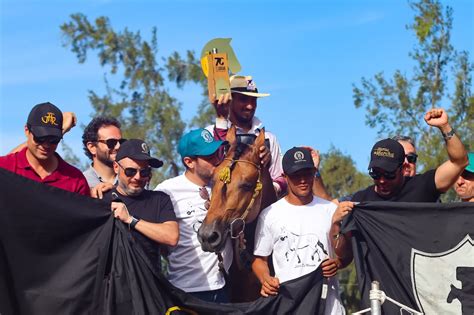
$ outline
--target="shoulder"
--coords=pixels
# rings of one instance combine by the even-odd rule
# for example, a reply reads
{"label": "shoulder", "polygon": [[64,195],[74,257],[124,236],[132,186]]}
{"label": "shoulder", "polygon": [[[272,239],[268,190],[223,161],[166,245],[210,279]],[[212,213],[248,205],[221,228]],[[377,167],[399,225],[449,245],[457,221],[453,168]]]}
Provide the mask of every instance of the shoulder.
{"label": "shoulder", "polygon": [[59,163],[58,170],[63,173],[63,174],[73,178],[78,178],[86,180],[85,179],[84,174],[77,168],[73,166],[65,161],[58,155],[57,155]]}
{"label": "shoulder", "polygon": [[337,205],[331,201],[315,196],[314,197],[314,202],[315,206],[318,206],[323,208],[329,211],[335,211],[335,210],[337,207]]}
{"label": "shoulder", "polygon": [[270,219],[273,217],[278,216],[280,212],[284,209],[285,209],[288,204],[288,202],[283,198],[282,198],[266,208],[260,213],[259,218],[264,219]]}
{"label": "shoulder", "polygon": [[167,179],[157,185],[154,189],[154,191],[165,191],[165,192],[173,190],[173,188],[181,186],[180,185],[181,182],[182,184],[184,175],[180,175],[175,177]]}
{"label": "shoulder", "polygon": [[0,156],[0,167],[1,167],[8,170],[13,170],[16,163],[17,155],[17,153],[12,153],[4,156]]}

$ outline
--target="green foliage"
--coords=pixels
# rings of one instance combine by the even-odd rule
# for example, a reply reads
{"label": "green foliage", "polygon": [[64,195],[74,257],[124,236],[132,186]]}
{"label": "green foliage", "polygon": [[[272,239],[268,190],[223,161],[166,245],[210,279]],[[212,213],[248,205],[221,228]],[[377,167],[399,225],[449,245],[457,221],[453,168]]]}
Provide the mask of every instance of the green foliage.
{"label": "green foliage", "polygon": [[339,281],[341,290],[341,299],[342,303],[346,309],[346,314],[352,314],[352,313],[360,310],[360,301],[361,297],[358,288],[357,274],[354,262],[353,262],[344,269],[338,272]]}
{"label": "green foliage", "polygon": [[332,197],[337,198],[349,195],[372,184],[372,182],[369,176],[358,171],[356,168],[352,159],[349,155],[345,155],[339,150],[332,146],[329,151],[322,155],[321,164],[321,172],[327,192]]}
{"label": "green foliage", "polygon": [[64,140],[61,143],[62,155],[60,156],[64,159],[63,160],[72,165],[79,168],[82,171],[86,170],[89,167],[87,163],[81,163],[80,159],[76,156],[69,145],[68,146]]}
{"label": "green foliage", "polygon": [[[396,70],[392,78],[387,78],[383,72],[376,73],[373,79],[362,78],[359,86],[353,85],[353,97],[356,108],[364,107],[366,111],[366,124],[373,128],[377,128],[381,138],[398,134],[411,136],[417,140],[417,150],[420,157],[419,161],[420,169],[429,169],[437,166],[447,159],[443,141],[437,129],[430,128],[423,120],[424,115],[430,108],[439,107],[447,107],[450,124],[454,127],[468,149],[474,150],[473,136],[474,122],[474,98],[472,94],[472,73],[474,65],[469,59],[469,55],[466,51],[456,52],[450,43],[452,23],[452,10],[449,6],[444,9],[438,0],[422,0],[409,3],[415,14],[413,24],[407,26],[408,30],[414,31],[418,42],[409,56],[415,60],[416,64],[411,77],[407,76],[402,70]],[[452,83],[454,93],[450,94],[447,85]],[[453,75],[448,79],[449,71]]]}
{"label": "green foliage", "polygon": [[[179,175],[182,169],[179,156],[176,150],[178,142],[181,137],[186,126],[180,115],[181,103],[171,95],[165,85],[171,82],[181,89],[188,82],[200,84],[203,88],[203,97],[206,90],[206,80],[200,68],[200,62],[191,51],[187,51],[185,60],[176,51],[167,58],[159,58],[158,54],[157,35],[156,28],[153,28],[150,41],[142,39],[140,32],[131,32],[126,28],[120,32],[115,31],[111,26],[108,17],[98,17],[93,24],[82,14],[72,14],[70,21],[60,26],[64,39],[63,46],[68,47],[75,53],[79,62],[84,64],[90,51],[97,52],[101,66],[108,68],[110,73],[114,78],[120,76],[120,82],[117,87],[113,87],[105,76],[106,94],[102,96],[93,91],[89,91],[89,98],[94,110],[93,116],[100,115],[110,115],[117,118],[122,124],[122,130],[125,138],[136,138],[143,139],[150,145],[152,153],[164,161],[166,165],[154,175],[154,184],[168,177]],[[202,126],[211,120],[213,114],[204,98],[199,107],[198,116],[193,119],[193,123],[198,123]]]}

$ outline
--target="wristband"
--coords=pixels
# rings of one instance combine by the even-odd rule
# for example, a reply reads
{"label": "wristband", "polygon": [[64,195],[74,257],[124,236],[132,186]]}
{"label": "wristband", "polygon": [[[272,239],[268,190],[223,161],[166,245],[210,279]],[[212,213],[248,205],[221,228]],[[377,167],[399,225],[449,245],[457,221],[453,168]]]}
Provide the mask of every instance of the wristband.
{"label": "wristband", "polygon": [[453,129],[452,128],[449,132],[445,133],[442,132],[442,135],[445,141],[447,141],[452,138],[455,134],[455,130]]}
{"label": "wristband", "polygon": [[314,175],[314,177],[319,179],[320,177],[321,179],[321,173],[320,175],[319,169],[317,169]]}
{"label": "wristband", "polygon": [[136,218],[132,216],[131,217],[132,219],[130,223],[129,224],[129,230],[134,229],[135,229],[136,224],[140,221],[140,218]]}

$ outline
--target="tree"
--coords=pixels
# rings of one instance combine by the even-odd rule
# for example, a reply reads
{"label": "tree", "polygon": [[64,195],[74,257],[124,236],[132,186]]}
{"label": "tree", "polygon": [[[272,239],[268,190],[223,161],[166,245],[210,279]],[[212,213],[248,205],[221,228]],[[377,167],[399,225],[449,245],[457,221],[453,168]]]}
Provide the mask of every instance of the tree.
{"label": "tree", "polygon": [[[200,68],[200,62],[192,51],[187,51],[186,59],[181,58],[180,54],[175,52],[159,63],[156,27],[153,29],[150,41],[143,40],[139,32],[132,32],[127,29],[119,33],[113,30],[107,17],[98,17],[93,24],[82,14],[73,14],[70,21],[60,26],[64,39],[63,46],[69,47],[76,55],[80,64],[86,61],[88,52],[94,51],[98,53],[100,64],[104,67],[109,67],[110,75],[114,76],[122,71],[122,77],[118,86],[113,88],[105,76],[106,94],[102,96],[93,91],[89,91],[89,98],[94,110],[93,116],[100,115],[109,115],[117,118],[122,124],[122,130],[125,138],[135,138],[144,139],[150,146],[154,154],[165,161],[165,165],[154,178],[154,182],[160,181],[167,177],[178,176],[182,168],[176,148],[186,126],[180,115],[181,103],[169,94],[166,84],[171,83],[182,88],[187,81],[203,85],[203,96],[207,94],[205,78]],[[211,108],[204,99],[199,106],[198,114],[193,120],[194,124],[202,126],[210,121],[212,115]]]}
{"label": "tree", "polygon": [[335,198],[338,198],[350,195],[361,189],[369,186],[372,182],[369,176],[358,171],[356,168],[352,159],[349,155],[345,155],[339,150],[332,146],[328,152],[322,155],[321,164],[321,173],[327,190],[329,195]]}
{"label": "tree", "polygon": [[[414,22],[406,27],[415,33],[418,42],[409,56],[415,60],[415,66],[411,77],[398,69],[391,79],[386,79],[383,72],[377,73],[373,79],[362,78],[360,87],[353,84],[353,97],[356,108],[365,107],[366,113],[366,124],[373,128],[378,128],[379,136],[392,136],[396,134],[409,135],[417,140],[417,150],[420,157],[419,164],[425,169],[430,169],[439,165],[447,159],[441,136],[436,130],[432,130],[423,122],[423,116],[430,108],[439,107],[447,107],[450,123],[454,127],[468,149],[474,150],[474,99],[472,91],[472,73],[474,65],[469,59],[469,54],[465,51],[459,52],[455,51],[450,42],[450,38],[452,26],[452,10],[449,6],[444,9],[438,0],[422,0],[415,2],[410,2],[410,6],[415,11]],[[453,92],[449,93],[448,85],[453,83]],[[448,74],[451,70],[452,80],[448,80]],[[443,105],[450,101],[450,106]]]}

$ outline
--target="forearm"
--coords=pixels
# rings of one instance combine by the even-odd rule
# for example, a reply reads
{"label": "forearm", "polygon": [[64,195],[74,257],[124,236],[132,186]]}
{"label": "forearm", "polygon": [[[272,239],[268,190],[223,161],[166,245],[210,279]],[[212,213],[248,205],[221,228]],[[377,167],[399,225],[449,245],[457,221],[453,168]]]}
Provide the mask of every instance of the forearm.
{"label": "forearm", "polygon": [[353,257],[352,248],[350,242],[350,233],[342,234],[340,228],[340,224],[336,222],[332,224],[330,232],[331,242],[333,248],[335,253],[341,264],[340,268],[344,268],[351,263]]}
{"label": "forearm", "polygon": [[444,136],[448,134],[453,130],[449,123],[438,128],[442,133],[445,138],[446,145],[446,149],[448,154],[449,160],[454,164],[462,168],[464,168],[468,163],[467,153],[465,148],[459,137],[455,133],[451,138]]}
{"label": "forearm", "polygon": [[168,221],[163,223],[154,223],[143,220],[140,220],[135,226],[136,230],[150,239],[158,243],[171,246],[175,246],[178,242],[179,238],[179,233],[178,226],[177,222],[172,221]]}
{"label": "forearm", "polygon": [[265,278],[271,277],[270,276],[270,271],[269,269],[267,260],[261,257],[256,257],[253,262],[252,265],[252,270],[256,276],[260,283],[263,283]]}

